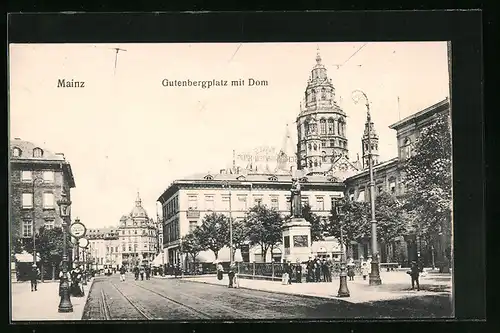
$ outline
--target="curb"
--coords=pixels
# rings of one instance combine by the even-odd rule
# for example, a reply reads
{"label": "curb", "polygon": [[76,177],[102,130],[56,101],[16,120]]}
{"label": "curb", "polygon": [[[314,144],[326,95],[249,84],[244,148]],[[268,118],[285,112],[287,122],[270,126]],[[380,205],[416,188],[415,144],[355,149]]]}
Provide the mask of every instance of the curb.
{"label": "curb", "polygon": [[95,278],[93,278],[89,281],[88,282],[87,287],[88,287],[84,297],[85,297],[84,302],[84,304],[82,308],[81,313],[78,317],[78,320],[83,320],[83,318],[82,318],[85,311],[85,308],[87,304],[88,299],[92,290],[93,285],[95,280]]}
{"label": "curb", "polygon": [[[273,291],[254,288],[246,287],[241,287],[240,285],[239,289],[254,290],[271,293],[284,295],[291,296],[295,296],[308,298],[326,300],[324,299],[331,300],[337,300],[342,301],[348,303],[353,303],[346,300],[342,298],[333,296],[320,296],[304,294],[290,293],[279,291]],[[198,283],[214,285],[215,285],[223,287],[225,286],[220,284],[210,282],[202,281],[189,280],[185,280],[183,281]]]}

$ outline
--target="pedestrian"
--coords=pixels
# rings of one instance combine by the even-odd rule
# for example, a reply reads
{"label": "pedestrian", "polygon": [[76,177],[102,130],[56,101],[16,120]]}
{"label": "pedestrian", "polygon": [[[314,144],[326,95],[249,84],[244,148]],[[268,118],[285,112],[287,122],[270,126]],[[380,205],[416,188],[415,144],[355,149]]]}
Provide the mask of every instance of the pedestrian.
{"label": "pedestrian", "polygon": [[146,266],[145,271],[146,276],[146,280],[149,280],[151,275],[151,270],[150,266]]}
{"label": "pedestrian", "polygon": [[288,280],[288,284],[290,285],[292,284],[293,268],[293,267],[290,261],[289,261],[287,265]]}
{"label": "pedestrian", "polygon": [[71,272],[71,295],[74,297],[82,297],[84,296],[84,292],[82,287],[81,284],[82,277],[82,273],[79,267],[77,265]]}
{"label": "pedestrian", "polygon": [[30,273],[31,289],[32,293],[33,291],[37,291],[37,284],[38,276],[40,273],[39,269],[38,269],[36,264],[33,264]]}
{"label": "pedestrian", "polygon": [[330,255],[328,255],[327,261],[328,273],[329,271],[328,277],[328,281],[331,282],[332,282],[332,278],[334,266],[334,264],[331,258],[330,259]]}
{"label": "pedestrian", "polygon": [[138,280],[139,276],[139,267],[136,265],[133,270],[134,272],[135,281],[136,280]]}
{"label": "pedestrian", "polygon": [[143,265],[142,264],[139,270],[139,272],[141,280],[142,282],[144,279],[145,269]]}
{"label": "pedestrian", "polygon": [[223,269],[224,271],[222,264],[219,262],[216,267],[217,267],[217,278],[218,280],[222,280],[223,278]]}
{"label": "pedestrian", "polygon": [[125,275],[126,271],[125,266],[122,265],[120,269],[120,281],[123,282],[125,281]]}
{"label": "pedestrian", "polygon": [[299,260],[297,260],[296,271],[296,282],[298,283],[302,283],[302,266]]}
{"label": "pedestrian", "polygon": [[419,277],[420,271],[418,265],[416,261],[412,261],[412,262],[410,270],[406,273],[409,274],[411,278],[412,290],[414,290],[415,284],[416,282],[417,287],[417,291],[421,290],[420,289],[419,282]]}
{"label": "pedestrian", "polygon": [[323,259],[322,265],[323,273],[323,278],[325,282],[331,282],[331,276],[328,264],[326,259]]}
{"label": "pedestrian", "polygon": [[347,274],[349,278],[349,280],[353,281],[354,279],[355,271],[354,273],[355,264],[352,258],[350,258],[348,259],[347,268]]}
{"label": "pedestrian", "polygon": [[315,282],[321,282],[321,264],[318,257],[317,259],[316,257],[315,264]]}
{"label": "pedestrian", "polygon": [[306,282],[313,282],[314,280],[314,272],[313,274],[314,267],[314,263],[311,257],[310,257],[308,262],[307,263],[306,270],[307,268],[307,273]]}
{"label": "pedestrian", "polygon": [[366,261],[363,261],[361,267],[361,271],[363,278],[363,280],[367,280],[366,279],[369,273],[369,268]]}
{"label": "pedestrian", "polygon": [[228,288],[233,288],[233,281],[235,274],[235,269],[234,265],[230,265],[229,271],[228,273],[229,283]]}

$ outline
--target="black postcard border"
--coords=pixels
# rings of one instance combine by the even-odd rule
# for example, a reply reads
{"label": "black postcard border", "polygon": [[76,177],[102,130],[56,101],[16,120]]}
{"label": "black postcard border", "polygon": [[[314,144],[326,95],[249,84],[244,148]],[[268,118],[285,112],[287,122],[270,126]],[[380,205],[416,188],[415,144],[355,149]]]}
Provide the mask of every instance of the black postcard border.
{"label": "black postcard border", "polygon": [[[454,285],[455,317],[461,320],[480,320],[486,317],[485,222],[485,175],[482,43],[482,11],[384,11],[362,12],[255,12],[161,13],[97,13],[77,14],[43,13],[10,14],[7,18],[8,43],[118,43],[133,42],[142,43],[165,42],[318,42],[351,41],[451,41],[452,49],[452,86],[451,93],[453,133],[454,183]],[[294,329],[303,326],[307,332],[314,327],[312,322],[308,324],[287,320],[278,320],[284,324],[293,322]],[[363,330],[365,323],[344,321],[345,326]],[[79,324],[71,327],[76,330],[91,328],[85,325]],[[151,330],[159,325],[149,324],[140,329]],[[8,221],[8,207],[4,207],[4,221]],[[17,323],[16,329],[28,330],[27,326]],[[373,321],[368,327],[372,332],[377,326]],[[414,321],[415,326],[407,326],[405,330],[422,326]],[[7,150],[3,161],[8,165]],[[189,330],[193,330],[198,324],[193,323]],[[44,324],[35,330],[44,330]]]}

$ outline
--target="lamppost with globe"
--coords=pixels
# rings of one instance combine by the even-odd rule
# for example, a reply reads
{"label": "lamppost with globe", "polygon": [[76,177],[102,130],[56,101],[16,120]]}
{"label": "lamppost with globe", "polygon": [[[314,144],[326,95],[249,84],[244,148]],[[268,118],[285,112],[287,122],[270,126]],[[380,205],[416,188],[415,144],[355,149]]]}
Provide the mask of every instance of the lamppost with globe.
{"label": "lamppost with globe", "polygon": [[375,215],[375,185],[373,171],[373,160],[371,143],[372,131],[372,126],[370,110],[370,106],[368,98],[364,92],[360,90],[355,90],[352,95],[354,103],[356,104],[364,100],[367,112],[368,136],[368,159],[370,183],[370,196],[371,218],[371,242],[372,254],[371,271],[369,275],[369,285],[380,285],[382,282],[380,277],[378,252],[377,243],[377,223]]}
{"label": "lamppost with globe", "polygon": [[68,273],[68,255],[67,251],[68,243],[67,245],[68,239],[67,239],[69,220],[69,211],[71,203],[67,198],[63,188],[63,191],[61,195],[61,199],[57,201],[59,208],[62,221],[63,237],[63,253],[62,262],[63,260],[62,274],[60,288],[60,297],[61,297],[58,309],[59,312],[73,312],[73,306],[71,302],[69,290]]}

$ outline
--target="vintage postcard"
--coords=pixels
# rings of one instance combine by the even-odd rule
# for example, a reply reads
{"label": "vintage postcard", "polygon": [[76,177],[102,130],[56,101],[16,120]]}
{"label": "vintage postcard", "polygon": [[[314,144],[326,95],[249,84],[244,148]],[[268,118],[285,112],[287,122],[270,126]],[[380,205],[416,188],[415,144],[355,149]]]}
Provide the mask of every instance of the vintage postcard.
{"label": "vintage postcard", "polygon": [[437,318],[453,318],[452,162],[449,42],[237,43],[71,44],[9,44],[9,82],[11,289],[11,319],[15,321],[81,320],[189,320]]}

